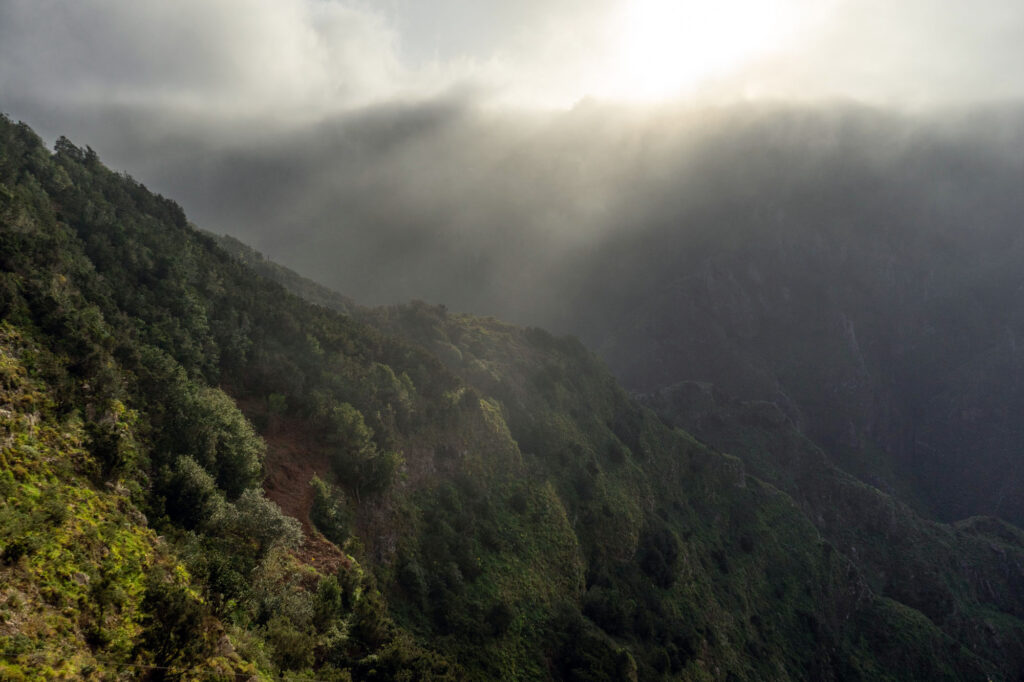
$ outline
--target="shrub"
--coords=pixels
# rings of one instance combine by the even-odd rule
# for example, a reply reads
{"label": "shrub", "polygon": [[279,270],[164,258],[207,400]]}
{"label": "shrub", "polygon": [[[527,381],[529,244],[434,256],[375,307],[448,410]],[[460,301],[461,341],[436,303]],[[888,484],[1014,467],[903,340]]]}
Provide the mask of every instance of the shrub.
{"label": "shrub", "polygon": [[205,653],[206,643],[203,634],[204,611],[200,603],[183,587],[158,574],[147,579],[142,606],[144,613],[142,620],[143,632],[138,645],[139,651],[151,653],[156,664],[160,666],[186,665],[201,659]]}
{"label": "shrub", "polygon": [[312,634],[298,629],[285,617],[279,615],[274,615],[265,627],[265,638],[267,642],[273,649],[273,657],[278,666],[284,670],[298,670],[310,667],[314,661],[314,650],[316,642]]}
{"label": "shrub", "polygon": [[310,519],[315,527],[330,541],[340,547],[348,537],[351,521],[344,494],[341,490],[328,484],[318,477],[314,476],[310,482],[314,495],[310,513]]}
{"label": "shrub", "polygon": [[218,521],[219,530],[253,545],[257,557],[264,558],[274,547],[291,548],[299,545],[303,537],[301,527],[298,521],[284,514],[276,504],[265,497],[259,489],[250,489],[245,491],[233,505],[226,507],[223,515]]}
{"label": "shrub", "polygon": [[326,409],[327,440],[333,446],[332,467],[340,479],[355,488],[357,494],[380,494],[390,485],[403,460],[399,453],[388,450],[380,451],[373,440],[373,431],[366,424],[362,414],[348,403],[343,403]]}
{"label": "shrub", "polygon": [[224,506],[223,496],[218,490],[213,477],[191,456],[181,456],[176,461],[172,470],[165,472],[161,487],[165,500],[165,510],[169,517],[188,529],[195,529],[208,523],[213,519],[219,516]]}
{"label": "shrub", "polygon": [[319,581],[313,603],[313,622],[319,631],[326,630],[333,622],[341,617],[345,611],[344,606],[343,592],[336,576],[326,576]]}
{"label": "shrub", "polygon": [[421,610],[425,610],[429,591],[426,574],[422,567],[415,557],[406,557],[399,565],[397,576],[398,583],[406,593],[409,602],[416,605]]}
{"label": "shrub", "polygon": [[394,627],[386,613],[386,607],[374,584],[370,583],[363,586],[364,591],[362,597],[355,605],[355,617],[351,631],[351,638],[368,652],[378,650],[392,639]]}
{"label": "shrub", "polygon": [[235,499],[247,489],[258,483],[262,473],[265,444],[229,396],[218,388],[202,388],[194,394],[188,406],[186,430],[187,434],[186,440],[197,457],[215,477],[218,484],[227,494],[229,499]]}

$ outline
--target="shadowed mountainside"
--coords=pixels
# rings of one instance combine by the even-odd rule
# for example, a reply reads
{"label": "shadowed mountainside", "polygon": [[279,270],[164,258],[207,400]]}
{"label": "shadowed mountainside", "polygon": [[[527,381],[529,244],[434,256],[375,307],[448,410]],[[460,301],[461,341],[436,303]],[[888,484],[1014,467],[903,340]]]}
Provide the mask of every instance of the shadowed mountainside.
{"label": "shadowed mountainside", "polygon": [[1009,151],[1020,147],[1020,116],[979,115],[968,124],[913,126],[870,112],[851,111],[840,114],[785,112],[749,119],[702,143],[686,162],[701,173],[668,177],[630,225],[565,269],[576,276],[566,313],[556,326],[576,332],[596,349],[627,387],[646,393],[684,381],[710,382],[740,399],[773,401],[843,469],[896,494],[943,521],[990,513],[1019,524],[1024,518],[1020,415],[1024,410],[1024,366],[1018,345],[1024,329],[1021,217],[1024,164]]}
{"label": "shadowed mountainside", "polygon": [[[27,126],[1,120],[0,152],[0,456],[0,674],[16,679],[39,674],[108,678],[142,669],[152,678],[302,675],[328,679],[1013,679],[1021,675],[1021,591],[1024,550],[1018,531],[983,519],[956,527],[926,524],[874,490],[881,502],[862,508],[858,491],[834,519],[859,533],[855,515],[898,508],[898,533],[871,535],[898,554],[908,542],[945,560],[929,567],[951,609],[928,610],[923,596],[881,584],[873,563],[859,564],[843,546],[823,537],[801,502],[808,488],[774,485],[748,473],[742,460],[713,450],[634,402],[580,342],[421,305],[342,314],[301,300],[235,260],[188,224],[178,205],[105,168],[93,152],[61,139],[52,155]],[[302,521],[284,515],[275,497]]]}
{"label": "shadowed mountainside", "polygon": [[[600,355],[629,390],[650,391],[682,381],[707,381],[742,399],[774,401],[845,470],[906,500],[932,518],[951,521],[984,512],[1019,524],[1024,518],[1019,419],[1021,411],[1021,243],[1024,119],[1019,105],[913,115],[838,103],[800,106],[757,104],[702,109],[666,107],[642,113],[588,102],[556,115],[508,119],[451,104],[426,110],[378,109],[279,141],[267,149],[197,150],[155,167],[161,178],[200,200],[210,221],[362,302],[396,302],[415,297],[577,335]],[[200,155],[209,161],[197,172],[193,160]]]}

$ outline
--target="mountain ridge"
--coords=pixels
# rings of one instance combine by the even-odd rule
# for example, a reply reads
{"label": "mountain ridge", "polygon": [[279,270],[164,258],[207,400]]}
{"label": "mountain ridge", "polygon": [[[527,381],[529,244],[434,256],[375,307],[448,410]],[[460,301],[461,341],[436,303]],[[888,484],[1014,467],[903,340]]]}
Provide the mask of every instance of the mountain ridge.
{"label": "mountain ridge", "polygon": [[[670,425],[681,426],[720,451],[737,454],[754,474],[793,495],[826,538],[841,552],[852,557],[874,592],[892,596],[896,602],[909,603],[926,610],[935,620],[941,620],[943,605],[954,604],[953,591],[927,570],[936,557],[900,555],[899,559],[883,550],[881,556],[872,550],[889,545],[895,536],[922,539],[933,551],[950,552],[942,525],[920,519],[904,505],[836,469],[829,460],[773,403],[736,401],[709,387],[691,383],[679,387],[684,390],[692,386],[705,403],[706,412],[700,411],[701,398],[681,401],[689,410],[671,404],[672,391],[665,389],[641,399]],[[419,303],[407,309],[402,307],[363,312],[370,318],[375,314],[386,318],[385,325],[395,326],[395,317],[407,336],[418,339],[454,367],[466,367],[462,352],[437,326],[451,315],[442,308]],[[952,551],[978,557],[983,549],[998,555],[981,537],[973,548]],[[960,524],[964,529],[996,523],[973,518]],[[846,514],[836,512],[832,505],[845,498]],[[479,373],[474,385],[490,382],[487,376]],[[744,438],[766,440],[753,448]],[[1005,652],[1005,656],[1020,659],[1021,650]],[[814,491],[803,491],[797,481],[802,481]]]}
{"label": "mountain ridge", "polygon": [[[0,634],[0,673],[18,680],[43,672],[108,679],[146,669],[150,678],[310,675],[328,679],[980,679],[1019,677],[1020,613],[1024,549],[1018,531],[981,521],[959,530],[968,536],[989,537],[1005,561],[979,555],[976,577],[938,566],[960,620],[936,618],[874,590],[855,563],[822,535],[789,493],[748,474],[743,459],[717,452],[634,402],[581,342],[420,304],[339,314],[302,301],[239,263],[188,224],[181,207],[102,165],[96,155],[61,138],[51,154],[27,126],[2,119],[0,126],[0,313],[3,319],[3,506],[0,510],[4,596]],[[104,501],[89,512],[118,527],[151,570],[128,570],[123,559],[84,551],[63,562],[50,549],[91,517],[72,502],[72,489]],[[299,521],[287,516],[263,492],[289,462],[311,481],[306,533],[338,547],[337,564],[319,569]],[[31,613],[57,609],[64,619],[24,630]],[[148,528],[164,537],[159,546],[148,544]],[[913,535],[927,553],[932,539]]]}

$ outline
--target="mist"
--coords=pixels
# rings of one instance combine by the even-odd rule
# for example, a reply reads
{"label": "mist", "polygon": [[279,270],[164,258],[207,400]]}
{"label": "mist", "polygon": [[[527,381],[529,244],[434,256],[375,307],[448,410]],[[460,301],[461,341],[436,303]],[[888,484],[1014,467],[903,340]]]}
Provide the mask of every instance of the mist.
{"label": "mist", "polygon": [[[789,103],[631,109],[586,102],[568,112],[509,116],[454,98],[432,105],[375,107],[256,147],[205,147],[200,162],[155,148],[152,175],[192,200],[190,216],[204,228],[236,235],[278,261],[367,305],[419,300],[580,336],[630,389],[644,395],[685,382],[701,382],[743,399],[773,402],[841,466],[876,487],[916,500],[927,514],[951,520],[982,512],[1017,521],[1024,518],[1016,416],[1024,406],[1020,339],[1024,338],[1024,237],[1019,228],[1024,209],[1024,112],[1014,105],[904,113],[847,102],[798,106]],[[877,451],[887,452],[890,464],[878,465]]]}
{"label": "mist", "polygon": [[[756,233],[792,230],[807,200],[836,201],[835,214],[815,216],[818,221],[850,219],[850,206],[891,208],[893,201],[943,207],[945,218],[978,207],[970,188],[1005,182],[1005,167],[1016,167],[1024,118],[1015,107],[909,115],[848,103],[808,106],[759,103],[716,108],[672,107],[639,110],[584,102],[569,112],[512,113],[485,110],[461,98],[422,104],[372,107],[264,141],[230,144],[169,139],[136,143],[147,150],[137,176],[171,197],[185,197],[188,216],[204,229],[237,237],[292,268],[366,304],[395,303],[417,298],[461,310],[565,328],[569,293],[585,271],[622,265],[624,244],[658,233],[674,245],[695,235],[747,226]],[[956,170],[968,165],[982,174],[973,178]]]}
{"label": "mist", "polygon": [[[965,10],[955,3],[806,2],[777,0],[772,18],[785,25],[786,42],[665,93],[659,102],[618,99],[606,73],[614,67],[623,2],[485,3],[472,12],[448,2],[425,8],[398,0],[372,7],[331,0],[182,2],[167,6],[114,0],[79,2],[0,1],[0,110],[28,122],[52,142],[61,134],[95,149],[105,161],[180,202],[197,226],[245,240],[269,256],[368,305],[420,298],[463,310],[567,329],[574,305],[566,295],[622,238],[671,225],[680,235],[717,222],[734,223],[784,212],[806,180],[843,182],[850,162],[922,187],[937,180],[922,170],[928,148],[994,160],[1018,147],[1024,78],[1017,68],[1024,16],[1013,3],[990,2],[983,11]],[[728,5],[741,18],[742,2]],[[688,20],[703,16],[695,5]]]}
{"label": "mist", "polygon": [[[745,400],[770,400],[847,470],[884,490],[903,491],[943,519],[983,512],[1024,520],[1016,415],[1024,409],[1018,339],[1024,338],[1022,199],[1024,176],[1024,14],[1015,3],[994,0],[977,9],[950,2],[769,2],[784,30],[764,48],[676,81],[673,70],[695,64],[658,56],[635,73],[616,71],[644,34],[620,42],[616,20],[635,6],[668,13],[660,3],[485,3],[472,13],[445,2],[428,11],[398,0],[380,5],[321,0],[132,3],[125,0],[0,0],[0,111],[26,121],[53,143],[60,134],[96,150],[105,162],[179,202],[198,228],[239,238],[271,258],[368,306],[419,300],[580,336],[633,392],[649,393],[689,381],[708,383]],[[693,2],[678,29],[699,32],[701,12],[716,10],[717,42],[741,48],[718,8]],[[653,81],[653,93],[631,90],[630,76]],[[735,0],[736,32],[747,13]]]}
{"label": "mist", "polygon": [[1024,679],[1024,68],[1024,4],[1014,0],[435,0],[0,0],[0,482],[1,668],[14,674],[118,676],[131,669],[247,677],[474,679]]}

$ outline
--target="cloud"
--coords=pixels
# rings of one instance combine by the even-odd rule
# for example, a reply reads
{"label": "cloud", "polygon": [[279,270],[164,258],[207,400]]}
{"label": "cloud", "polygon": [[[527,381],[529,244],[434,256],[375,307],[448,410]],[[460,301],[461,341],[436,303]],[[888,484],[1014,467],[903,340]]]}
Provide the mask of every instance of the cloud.
{"label": "cloud", "polygon": [[[788,51],[724,80],[706,91],[717,102],[754,90],[781,101],[712,108],[704,100],[643,108],[585,99],[569,111],[526,110],[524,101],[586,92],[608,37],[606,19],[618,0],[530,0],[523,3],[395,0],[368,3],[333,0],[0,0],[0,110],[23,118],[52,140],[59,133],[97,149],[104,161],[178,200],[201,227],[238,236],[270,255],[366,303],[387,302],[419,297],[482,313],[499,313],[525,322],[556,319],[540,308],[566,301],[549,295],[609,242],[637,232],[697,220],[701,198],[737,207],[786,189],[775,168],[807,166],[810,178],[822,156],[841,157],[860,145],[889,160],[911,137],[902,123],[857,126],[858,117],[795,113],[774,127],[754,125],[792,99],[842,95],[869,99],[950,102],[1024,93],[1024,73],[1017,69],[1023,13],[1009,3],[988,0],[982,12],[945,0],[833,0],[823,5]],[[1019,112],[1011,111],[1006,125],[974,120],[969,129],[1011,130],[993,149],[1019,149]],[[774,156],[763,152],[767,143],[805,152]]]}
{"label": "cloud", "polygon": [[952,0],[904,0],[898,3],[881,0],[834,0],[825,12],[821,12],[789,49],[735,77],[753,92],[789,99],[841,97],[897,106],[914,107],[984,102],[1024,98],[1024,72],[1014,66],[1024,58],[1024,13],[1018,3],[996,0],[968,4]]}
{"label": "cloud", "polygon": [[[85,117],[128,112],[160,121],[160,126],[192,130],[206,124],[220,135],[260,127],[305,126],[354,108],[392,101],[424,100],[458,91],[493,104],[570,106],[588,94],[602,99],[613,94],[624,0],[533,0],[511,3],[502,0],[418,2],[411,0],[194,0],[143,3],[134,0],[0,0],[0,92],[5,110],[47,117],[62,111]],[[1024,11],[1008,0],[989,0],[970,6],[951,0],[908,0],[896,3],[873,0],[777,0],[775,5],[793,26],[786,44],[704,82],[697,95],[721,101],[754,95],[804,99],[831,96],[900,103],[971,101],[1024,96],[1024,71],[1016,68],[1024,54]],[[754,19],[735,0],[736,30]]]}
{"label": "cloud", "polygon": [[185,117],[302,120],[392,97],[410,86],[410,75],[397,56],[397,35],[378,15],[340,2],[317,0],[180,0],[173,2],[139,2],[132,0],[5,0],[0,6],[0,91],[41,107],[148,110],[156,114]]}

